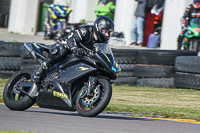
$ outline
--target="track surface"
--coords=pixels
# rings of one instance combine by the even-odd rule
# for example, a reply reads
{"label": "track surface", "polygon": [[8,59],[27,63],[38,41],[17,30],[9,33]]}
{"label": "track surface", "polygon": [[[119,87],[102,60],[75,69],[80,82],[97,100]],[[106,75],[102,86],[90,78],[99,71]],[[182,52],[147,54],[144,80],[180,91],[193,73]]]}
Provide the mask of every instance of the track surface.
{"label": "track surface", "polygon": [[95,133],[132,133],[200,133],[200,124],[194,124],[190,123],[178,122],[159,120],[142,118],[132,117],[128,117],[120,115],[107,114],[103,113],[97,116],[92,118],[84,117],[79,116],[76,112],[60,111],[56,110],[44,109],[36,107],[33,107],[25,111],[12,111],[7,109],[5,105],[0,104],[0,129],[11,129],[28,131],[32,131],[46,133],[54,133],[58,132],[63,133]]}

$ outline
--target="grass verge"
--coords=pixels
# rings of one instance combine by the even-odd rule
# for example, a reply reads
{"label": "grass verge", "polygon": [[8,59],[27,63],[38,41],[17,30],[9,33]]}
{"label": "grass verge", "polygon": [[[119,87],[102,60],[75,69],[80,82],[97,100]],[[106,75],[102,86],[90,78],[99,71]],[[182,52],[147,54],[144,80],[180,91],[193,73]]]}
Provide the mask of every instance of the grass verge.
{"label": "grass verge", "polygon": [[23,131],[11,130],[0,130],[0,133],[34,133],[36,132],[31,132]]}
{"label": "grass verge", "polygon": [[[190,119],[194,119],[200,121],[200,110],[199,112],[200,106],[200,92],[199,90],[187,89],[179,89],[159,88],[145,87],[125,86],[127,85],[121,86],[117,86],[113,85],[113,91],[112,98],[109,104],[105,110],[105,111],[118,112],[127,112],[133,114],[148,115],[157,116],[161,116],[165,118],[175,118]],[[3,102],[3,89],[7,81],[7,79],[0,79],[0,102]]]}
{"label": "grass verge", "polygon": [[113,93],[112,98],[107,108],[106,107],[106,111],[119,112],[128,112],[132,114],[148,115],[157,116],[161,116],[165,118],[173,118],[190,119],[194,119],[200,121],[200,110],[199,112],[200,104],[200,91],[198,90],[186,89],[180,89],[158,88],[144,87],[124,86],[113,86]]}
{"label": "grass verge", "polygon": [[3,101],[3,90],[5,86],[6,82],[7,84],[8,79],[0,79],[0,103],[4,102]]}

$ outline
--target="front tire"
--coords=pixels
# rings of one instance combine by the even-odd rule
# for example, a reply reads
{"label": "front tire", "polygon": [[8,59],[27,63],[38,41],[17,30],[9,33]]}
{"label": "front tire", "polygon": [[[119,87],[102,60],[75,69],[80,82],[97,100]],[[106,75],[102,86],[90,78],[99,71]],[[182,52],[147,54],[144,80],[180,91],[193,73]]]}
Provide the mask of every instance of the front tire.
{"label": "front tire", "polygon": [[[26,95],[21,92],[20,92],[15,88],[19,87],[21,81],[22,82],[31,82],[31,77],[32,71],[30,70],[20,70],[11,77],[7,83],[4,89],[3,95],[3,99],[5,104],[9,109],[14,110],[22,111],[27,109],[31,107],[35,102],[35,101]],[[29,87],[25,88],[22,88],[24,91],[29,92],[31,88]]]}
{"label": "front tire", "polygon": [[87,91],[87,85],[82,88],[79,93],[76,100],[76,109],[78,113],[82,116],[88,117],[92,117],[97,115],[103,111],[107,106],[111,98],[112,94],[112,88],[110,83],[107,79],[101,78],[97,81],[96,87],[93,91],[93,97],[89,97],[86,95]]}
{"label": "front tire", "polygon": [[193,39],[191,39],[189,43],[189,50],[196,51],[198,54],[199,51],[199,49],[200,45],[199,47],[200,43],[199,40]]}

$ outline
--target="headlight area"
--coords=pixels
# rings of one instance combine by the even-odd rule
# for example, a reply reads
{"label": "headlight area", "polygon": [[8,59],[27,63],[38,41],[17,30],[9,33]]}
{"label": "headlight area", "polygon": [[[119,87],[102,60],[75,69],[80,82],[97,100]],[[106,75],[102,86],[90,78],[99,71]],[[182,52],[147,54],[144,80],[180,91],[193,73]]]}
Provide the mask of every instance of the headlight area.
{"label": "headlight area", "polygon": [[115,72],[115,75],[118,76],[120,72]]}

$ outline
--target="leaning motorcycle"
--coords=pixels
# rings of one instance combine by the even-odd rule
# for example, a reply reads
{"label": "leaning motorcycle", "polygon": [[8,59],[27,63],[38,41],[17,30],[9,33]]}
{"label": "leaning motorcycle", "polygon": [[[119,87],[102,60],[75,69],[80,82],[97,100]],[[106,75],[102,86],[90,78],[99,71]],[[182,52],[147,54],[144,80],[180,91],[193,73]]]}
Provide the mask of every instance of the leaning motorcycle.
{"label": "leaning motorcycle", "polygon": [[183,50],[192,50],[198,52],[199,52],[200,42],[200,18],[194,18],[196,19],[192,19],[190,22],[190,23],[189,27],[188,25],[187,32],[184,34],[183,39],[181,42],[183,43],[179,43],[178,48],[178,49]]}
{"label": "leaning motorcycle", "polygon": [[[30,108],[33,104],[37,103],[38,107],[53,109],[71,111],[77,111],[81,116],[90,117],[96,116],[104,110],[108,104],[111,98],[112,94],[112,88],[111,84],[110,79],[115,79],[121,70],[119,66],[115,61],[110,47],[106,44],[95,44],[93,53],[89,56],[84,56],[77,54],[73,54],[69,55],[63,60],[48,69],[41,83],[42,89],[38,90],[34,82],[31,81],[32,70],[21,70],[14,74],[9,80],[6,85],[4,89],[3,95],[3,99],[7,107],[12,110],[18,110],[22,111]],[[45,58],[44,53],[49,53],[49,49],[43,46],[36,43],[25,43],[24,46],[30,53],[35,60],[41,63]]]}
{"label": "leaning motorcycle", "polygon": [[56,5],[52,4],[48,7],[48,11],[46,13],[44,24],[44,39],[53,39],[57,40],[65,36],[66,36],[65,31],[65,30],[67,27],[68,22],[70,13],[72,12],[71,8],[68,6]]}

